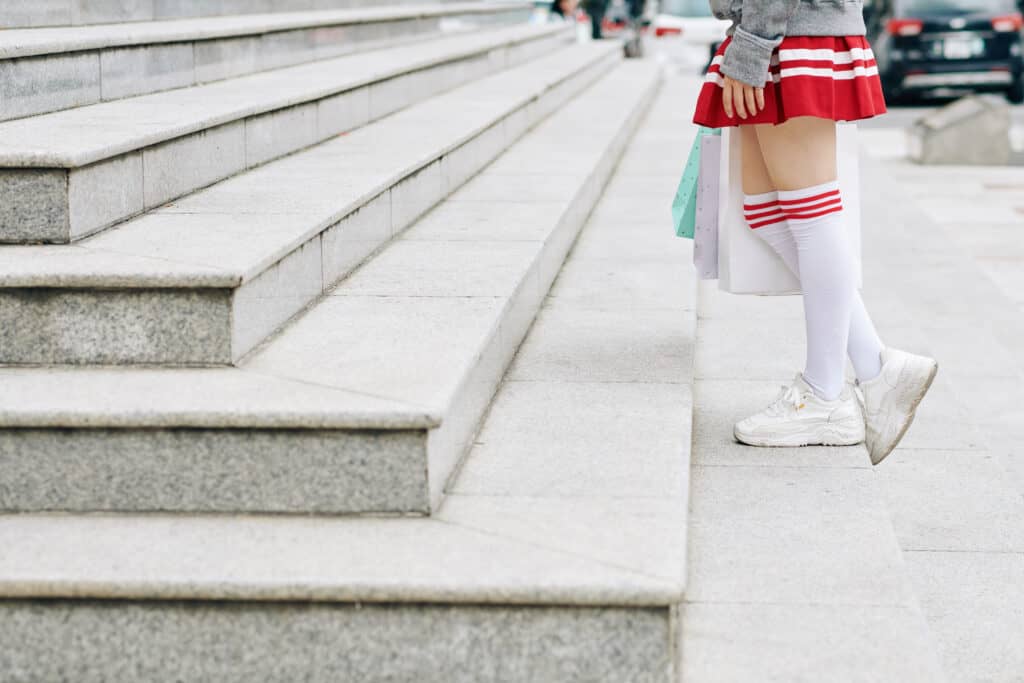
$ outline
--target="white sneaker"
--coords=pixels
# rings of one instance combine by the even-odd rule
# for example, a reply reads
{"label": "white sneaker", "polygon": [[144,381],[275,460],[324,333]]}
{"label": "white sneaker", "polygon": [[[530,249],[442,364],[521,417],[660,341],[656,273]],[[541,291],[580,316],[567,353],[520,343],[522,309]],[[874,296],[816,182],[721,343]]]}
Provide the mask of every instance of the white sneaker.
{"label": "white sneaker", "polygon": [[735,438],[742,443],[755,446],[792,447],[811,445],[845,446],[861,443],[865,439],[863,415],[853,391],[847,386],[840,397],[833,401],[826,401],[817,397],[799,373],[791,386],[784,386],[772,404],[762,411],[737,423],[734,429]]}
{"label": "white sneaker", "polygon": [[938,369],[938,363],[933,359],[886,347],[881,353],[882,369],[878,376],[865,382],[857,382],[862,394],[862,403],[866,426],[866,445],[873,464],[877,465],[894,449],[903,437],[913,421],[916,409],[933,382]]}

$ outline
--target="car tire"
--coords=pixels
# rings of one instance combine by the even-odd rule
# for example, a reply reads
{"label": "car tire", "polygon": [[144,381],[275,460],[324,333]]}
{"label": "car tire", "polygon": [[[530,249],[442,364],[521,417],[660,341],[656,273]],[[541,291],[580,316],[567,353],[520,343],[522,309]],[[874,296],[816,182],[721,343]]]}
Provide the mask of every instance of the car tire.
{"label": "car tire", "polygon": [[1020,75],[1016,79],[1011,87],[1007,92],[1007,98],[1010,103],[1015,104],[1020,104],[1024,103],[1024,75]]}

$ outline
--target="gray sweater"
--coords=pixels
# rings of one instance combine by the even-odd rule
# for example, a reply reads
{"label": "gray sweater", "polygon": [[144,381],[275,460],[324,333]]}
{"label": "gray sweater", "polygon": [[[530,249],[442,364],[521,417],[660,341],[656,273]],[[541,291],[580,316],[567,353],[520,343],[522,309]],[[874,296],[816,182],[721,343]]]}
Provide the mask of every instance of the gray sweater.
{"label": "gray sweater", "polygon": [[733,24],[727,32],[733,39],[726,49],[720,69],[723,74],[739,81],[759,87],[765,85],[772,51],[781,43],[783,36],[833,36],[864,35],[866,31],[862,11],[862,0],[710,0],[711,8],[716,18],[732,20]]}

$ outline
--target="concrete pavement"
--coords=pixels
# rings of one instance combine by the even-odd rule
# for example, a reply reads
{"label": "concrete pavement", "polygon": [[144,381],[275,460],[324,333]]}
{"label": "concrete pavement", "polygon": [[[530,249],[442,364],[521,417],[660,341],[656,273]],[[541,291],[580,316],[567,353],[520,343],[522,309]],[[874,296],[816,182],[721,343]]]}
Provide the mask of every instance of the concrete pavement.
{"label": "concrete pavement", "polygon": [[[1024,241],[1024,168],[940,168],[915,166],[903,159],[902,130],[878,120],[861,128],[865,300],[886,343],[939,358],[940,374],[902,446],[880,467],[872,468],[863,448],[753,449],[733,442],[731,423],[765,404],[802,365],[804,346],[800,299],[736,297],[718,292],[716,282],[700,287],[695,372],[688,594],[683,633],[684,680],[688,683],[735,681],[1024,681],[1024,459],[1018,446],[1024,436],[1024,358],[1018,344],[1024,333]],[[899,123],[908,116],[897,111],[892,119]]]}

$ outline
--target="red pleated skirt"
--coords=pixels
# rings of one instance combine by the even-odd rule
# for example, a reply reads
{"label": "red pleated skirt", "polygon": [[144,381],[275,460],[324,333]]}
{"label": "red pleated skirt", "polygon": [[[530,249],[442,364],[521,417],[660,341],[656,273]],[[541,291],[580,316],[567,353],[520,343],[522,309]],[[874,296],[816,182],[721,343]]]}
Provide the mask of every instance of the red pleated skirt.
{"label": "red pleated skirt", "polygon": [[743,120],[736,116],[727,117],[722,106],[723,79],[719,70],[723,55],[732,38],[727,38],[719,48],[706,74],[696,105],[693,122],[713,128],[762,123],[779,124],[792,117],[811,116],[843,121],[853,121],[872,117],[887,112],[875,59],[867,40],[862,36],[829,37],[809,36],[786,36],[773,53],[764,90],[765,108],[754,116]]}

